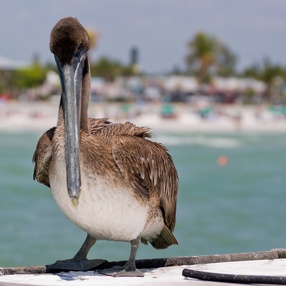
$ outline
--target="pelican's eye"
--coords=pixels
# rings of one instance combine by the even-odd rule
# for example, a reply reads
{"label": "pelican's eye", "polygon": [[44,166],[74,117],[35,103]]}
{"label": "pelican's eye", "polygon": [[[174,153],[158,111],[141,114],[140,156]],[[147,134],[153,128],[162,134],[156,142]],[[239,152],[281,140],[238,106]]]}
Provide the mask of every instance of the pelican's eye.
{"label": "pelican's eye", "polygon": [[79,60],[83,52],[83,49],[81,44],[80,44],[77,49],[74,55],[74,57],[78,60]]}

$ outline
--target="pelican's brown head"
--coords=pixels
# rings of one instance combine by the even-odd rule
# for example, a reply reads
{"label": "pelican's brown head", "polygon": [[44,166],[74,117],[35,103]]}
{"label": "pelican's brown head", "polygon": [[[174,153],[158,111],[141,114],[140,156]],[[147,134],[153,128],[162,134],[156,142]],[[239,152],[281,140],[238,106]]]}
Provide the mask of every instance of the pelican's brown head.
{"label": "pelican's brown head", "polygon": [[86,30],[76,18],[72,17],[67,17],[60,20],[54,27],[51,32],[50,39],[50,49],[52,53],[56,55],[61,64],[71,64],[74,57],[79,56],[84,52],[86,53],[90,47],[90,42],[88,34]]}
{"label": "pelican's brown head", "polygon": [[[66,168],[67,190],[70,197],[74,205],[77,205],[81,190],[80,162],[79,161],[81,115],[82,97],[83,95],[82,90],[83,80],[88,73],[89,69],[87,54],[90,46],[89,37],[85,29],[76,18],[68,17],[60,20],[51,31],[50,42],[50,48],[55,57],[60,77],[62,89],[61,106],[60,111],[63,110],[63,115],[65,131],[65,154]],[[87,90],[87,85],[84,90]]]}

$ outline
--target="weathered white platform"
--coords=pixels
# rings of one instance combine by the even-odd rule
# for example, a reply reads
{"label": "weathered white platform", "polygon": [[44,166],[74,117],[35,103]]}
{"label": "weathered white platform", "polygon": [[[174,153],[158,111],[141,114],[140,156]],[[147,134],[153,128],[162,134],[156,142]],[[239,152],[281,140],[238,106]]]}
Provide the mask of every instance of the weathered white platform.
{"label": "weathered white platform", "polygon": [[[274,284],[281,284],[286,285],[286,259],[278,259],[268,260],[264,260],[242,261],[201,264],[189,266],[185,268],[191,271],[189,273],[191,277],[194,277],[204,279],[204,281],[218,281],[242,283],[267,284],[267,285]],[[183,271],[187,274],[186,270]]]}
{"label": "weathered white platform", "polygon": [[[179,266],[165,267],[153,269],[142,269],[146,277],[138,278],[115,278],[99,274],[93,271],[83,272],[63,272],[55,274],[26,274],[6,275],[0,276],[0,285],[14,286],[15,285],[39,285],[44,286],[51,285],[55,286],[62,285],[78,286],[93,285],[120,285],[190,285],[224,285],[227,283],[215,282],[211,282],[199,280],[192,278],[185,278],[182,274],[183,269],[192,269],[198,271],[203,271],[207,273],[216,273],[242,275],[281,276],[286,277],[286,259],[277,259],[273,260],[262,260],[248,261],[228,262],[203,264],[188,266]],[[228,285],[238,285],[233,283],[228,283]]]}
{"label": "weathered white platform", "polygon": [[[286,285],[286,249],[276,249],[271,251],[247,253],[228,254],[160,259],[154,259],[138,261],[138,265],[154,265],[147,268],[141,268],[141,270],[146,276],[138,278],[115,278],[100,274],[95,271],[82,272],[78,271],[61,272],[52,274],[46,266],[30,267],[0,268],[0,285],[13,286],[27,285],[28,286],[34,285],[45,286],[50,285],[56,286],[61,285],[65,286],[98,285],[159,285],[163,286],[174,285],[239,285],[236,283],[261,283],[269,285],[274,284],[282,284]],[[190,274],[201,279],[186,277]],[[222,282],[212,282],[214,277],[216,281]],[[221,280],[221,278],[226,278],[226,280]]]}
{"label": "weathered white platform", "polygon": [[[8,275],[0,276],[0,285],[10,285],[4,283],[12,283],[15,285],[55,285],[53,286],[62,285],[68,285],[72,286],[75,285],[79,286],[84,285],[133,285],[184,285],[190,284],[190,280],[185,278],[182,276],[183,266],[175,266],[173,267],[165,267],[153,269],[140,269],[146,276],[137,278],[115,278],[99,274],[93,271],[83,272],[72,272],[53,274],[26,274]],[[190,279],[199,285],[204,283],[195,279]]]}
{"label": "weathered white platform", "polygon": [[276,259],[272,260],[263,260],[245,261],[229,262],[215,263],[203,264],[188,266],[185,268],[202,271],[221,273],[224,274],[249,275],[259,275],[263,276],[268,275],[278,276],[282,276],[286,277],[286,259]]}

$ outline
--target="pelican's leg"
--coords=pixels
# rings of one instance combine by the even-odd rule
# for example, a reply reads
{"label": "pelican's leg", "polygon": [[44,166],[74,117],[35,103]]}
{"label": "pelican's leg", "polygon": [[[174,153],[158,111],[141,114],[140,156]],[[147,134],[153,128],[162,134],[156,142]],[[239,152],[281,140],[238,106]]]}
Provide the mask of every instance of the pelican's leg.
{"label": "pelican's leg", "polygon": [[96,240],[88,234],[83,244],[79,250],[76,254],[72,259],[62,260],[57,261],[53,264],[48,266],[50,269],[55,270],[60,270],[87,271],[107,261],[105,260],[99,259],[89,260],[87,259],[87,255],[92,246],[95,244]]}
{"label": "pelican's leg", "polygon": [[141,240],[140,237],[139,237],[134,240],[131,241],[131,248],[130,257],[129,259],[121,271],[117,272],[112,274],[112,276],[117,277],[143,277],[144,275],[141,271],[136,268],[135,260],[136,258],[136,254]]}
{"label": "pelican's leg", "polygon": [[88,234],[83,244],[79,250],[76,254],[73,259],[78,260],[86,259],[87,257],[87,255],[92,246],[95,244],[96,240]]}

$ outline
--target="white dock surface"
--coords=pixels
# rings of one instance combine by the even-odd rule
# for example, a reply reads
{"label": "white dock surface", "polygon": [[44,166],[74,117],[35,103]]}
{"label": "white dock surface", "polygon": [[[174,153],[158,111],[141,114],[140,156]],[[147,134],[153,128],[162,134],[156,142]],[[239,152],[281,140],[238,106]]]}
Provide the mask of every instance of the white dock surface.
{"label": "white dock surface", "polygon": [[286,277],[286,259],[276,259],[272,260],[257,260],[249,261],[227,262],[215,263],[194,265],[185,267],[186,268],[201,271],[211,272],[225,274],[245,275],[270,276],[282,276]]}
{"label": "white dock surface", "polygon": [[208,282],[191,278],[186,278],[181,274],[184,268],[209,272],[229,274],[275,276],[282,276],[286,277],[286,259],[278,259],[268,260],[263,260],[244,261],[232,262],[226,262],[180,266],[165,267],[152,269],[140,269],[144,272],[145,276],[141,278],[115,278],[99,274],[93,271],[83,272],[71,272],[52,274],[27,274],[5,275],[0,276],[0,285],[12,286],[25,285],[51,285],[55,286],[60,285],[66,286],[67,285],[71,286],[75,285],[79,286],[84,285],[125,285],[156,285],[160,286],[179,285],[239,285],[232,283]]}
{"label": "white dock surface", "polygon": [[176,266],[172,267],[165,267],[153,269],[141,269],[145,276],[136,278],[122,277],[116,277],[116,278],[96,273],[94,271],[82,272],[72,272],[52,274],[28,274],[6,275],[0,276],[0,285],[10,285],[4,283],[14,283],[11,285],[39,285],[44,286],[51,285],[55,286],[62,285],[78,286],[99,285],[118,285],[116,286],[141,285],[189,285],[191,280],[195,283],[192,285],[203,285],[204,282],[194,279],[187,279],[181,274],[185,266]]}

